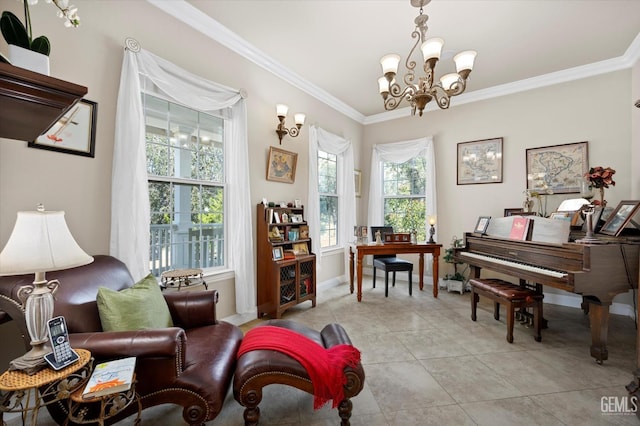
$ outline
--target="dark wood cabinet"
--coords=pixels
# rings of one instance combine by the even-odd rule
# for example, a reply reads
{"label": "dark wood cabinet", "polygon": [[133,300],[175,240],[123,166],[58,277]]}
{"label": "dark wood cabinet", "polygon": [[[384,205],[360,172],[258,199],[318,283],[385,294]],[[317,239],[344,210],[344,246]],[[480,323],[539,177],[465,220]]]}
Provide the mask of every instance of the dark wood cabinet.
{"label": "dark wood cabinet", "polygon": [[32,141],[42,134],[87,93],[88,88],[4,63],[0,63],[0,137],[25,141]]}
{"label": "dark wood cabinet", "polygon": [[300,303],[311,300],[312,307],[316,307],[316,259],[312,249],[311,240],[308,235],[308,227],[304,217],[304,209],[292,207],[269,207],[258,203],[257,210],[257,317],[269,316],[273,318],[281,318],[283,312]]}

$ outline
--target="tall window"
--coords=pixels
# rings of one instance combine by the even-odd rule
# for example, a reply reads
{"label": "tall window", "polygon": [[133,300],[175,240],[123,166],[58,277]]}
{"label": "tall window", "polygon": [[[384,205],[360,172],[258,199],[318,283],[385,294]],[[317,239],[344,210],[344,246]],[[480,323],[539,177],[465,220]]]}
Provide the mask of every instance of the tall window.
{"label": "tall window", "polygon": [[147,166],[151,218],[150,229],[150,269],[156,276],[169,269],[184,268],[206,268],[225,266],[225,237],[224,220],[225,208],[224,131],[225,123],[224,119],[198,111],[143,93]]}
{"label": "tall window", "polygon": [[425,180],[426,166],[424,157],[417,157],[400,164],[385,162],[383,169],[384,222],[386,226],[392,226],[395,232],[417,232],[417,241],[424,241],[426,236],[425,197]]}
{"label": "tall window", "polygon": [[339,207],[338,186],[338,162],[337,155],[318,150],[318,189],[320,201],[320,248],[326,248],[338,245],[338,211]]}

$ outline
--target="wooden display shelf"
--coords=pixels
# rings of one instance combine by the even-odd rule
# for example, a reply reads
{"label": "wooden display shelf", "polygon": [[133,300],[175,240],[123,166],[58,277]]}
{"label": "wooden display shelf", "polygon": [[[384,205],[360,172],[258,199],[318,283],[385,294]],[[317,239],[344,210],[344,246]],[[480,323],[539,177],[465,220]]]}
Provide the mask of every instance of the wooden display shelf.
{"label": "wooden display shelf", "polygon": [[48,129],[77,102],[87,93],[88,89],[82,86],[4,63],[0,63],[0,137],[25,141],[33,141]]}

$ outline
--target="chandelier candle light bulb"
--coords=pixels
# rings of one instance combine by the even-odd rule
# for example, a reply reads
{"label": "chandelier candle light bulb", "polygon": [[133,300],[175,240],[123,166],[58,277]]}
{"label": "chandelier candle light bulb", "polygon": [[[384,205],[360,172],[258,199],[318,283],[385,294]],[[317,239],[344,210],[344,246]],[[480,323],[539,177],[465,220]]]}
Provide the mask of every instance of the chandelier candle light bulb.
{"label": "chandelier candle light bulb", "polygon": [[[411,36],[417,40],[408,55],[405,64],[407,71],[403,78],[404,88],[399,85],[395,79],[401,57],[396,54],[386,54],[380,61],[384,77],[378,79],[379,92],[383,98],[385,110],[395,110],[404,99],[410,103],[413,116],[417,109],[421,117],[425,106],[434,98],[439,108],[446,109],[450,106],[450,97],[459,95],[465,91],[467,78],[472,71],[477,51],[469,50],[458,53],[454,58],[456,65],[457,73],[448,74],[440,78],[439,82],[434,83],[435,66],[440,58],[444,42],[442,38],[426,38],[428,16],[423,14],[423,6],[427,5],[431,0],[411,0],[412,6],[420,8],[420,14],[413,20],[416,26]],[[424,76],[416,76],[414,70],[417,64],[411,57],[418,46],[422,52]]]}

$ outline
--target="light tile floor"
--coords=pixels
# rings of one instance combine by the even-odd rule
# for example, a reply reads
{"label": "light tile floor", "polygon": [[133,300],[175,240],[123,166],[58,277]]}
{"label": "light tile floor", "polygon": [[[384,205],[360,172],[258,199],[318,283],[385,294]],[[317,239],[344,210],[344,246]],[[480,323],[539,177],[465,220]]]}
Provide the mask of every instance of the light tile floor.
{"label": "light tile floor", "polygon": [[[590,334],[588,319],[581,310],[547,304],[544,309],[550,328],[543,330],[541,343],[535,342],[530,328],[516,323],[513,345],[506,342],[506,322],[493,320],[492,304],[481,300],[477,323],[471,322],[469,292],[462,295],[441,290],[438,299],[433,299],[431,286],[409,296],[406,283],[400,282],[384,298],[384,288],[371,289],[371,280],[364,278],[362,302],[358,303],[346,284],[321,291],[316,309],[305,303],[286,312],[285,317],[318,329],[331,322],[338,322],[344,326],[356,347],[361,350],[366,377],[364,390],[354,400],[351,424],[355,426],[458,425],[635,425],[639,423],[635,415],[606,414],[601,411],[601,398],[627,396],[625,386],[634,378],[636,333],[633,318],[611,315],[608,345],[609,359],[599,366],[589,354]],[[264,388],[260,425],[322,426],[339,424],[338,413],[327,406],[314,412],[310,395],[289,387],[275,385]],[[180,409],[167,405],[143,411],[143,426],[183,425]],[[243,409],[229,392],[221,415],[206,425],[243,426]],[[40,425],[51,425],[44,413]],[[120,424],[127,425],[134,423],[130,417]]]}

